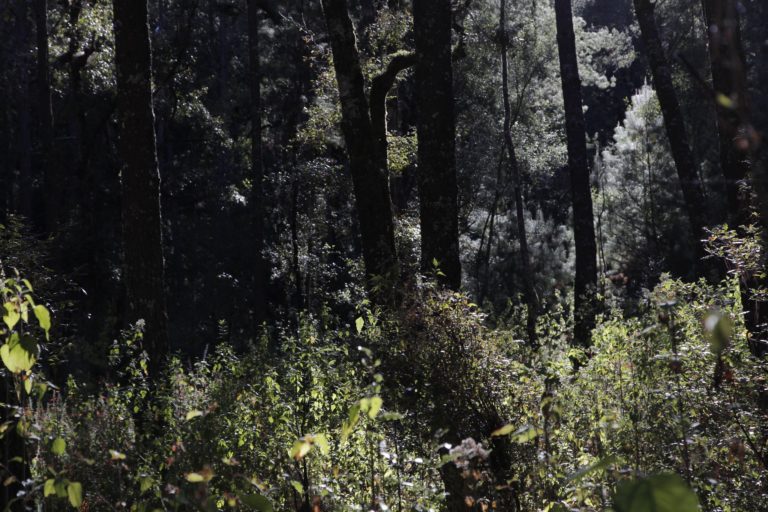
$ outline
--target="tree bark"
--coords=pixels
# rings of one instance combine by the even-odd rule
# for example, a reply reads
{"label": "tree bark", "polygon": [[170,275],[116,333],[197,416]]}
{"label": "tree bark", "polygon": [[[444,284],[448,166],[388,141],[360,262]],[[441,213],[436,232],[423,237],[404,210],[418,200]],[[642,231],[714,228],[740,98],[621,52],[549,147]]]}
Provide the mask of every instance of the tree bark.
{"label": "tree bark", "polygon": [[701,267],[701,259],[705,254],[702,241],[706,236],[705,228],[706,224],[706,212],[704,196],[699,179],[695,160],[689,144],[685,123],[673,82],[670,68],[663,49],[654,14],[655,4],[648,0],[634,0],[635,9],[641,32],[641,36],[652,77],[652,81],[660,104],[666,132],[686,206],[686,211],[692,232],[692,241],[697,260],[694,265]]}
{"label": "tree bark", "polygon": [[591,332],[595,325],[595,317],[599,308],[599,302],[597,296],[597,254],[593,217],[593,211],[587,153],[584,116],[582,107],[581,86],[577,60],[571,4],[571,0],[555,0],[558,48],[565,113],[568,157],[568,165],[570,173],[575,249],[574,312],[574,342],[585,347],[591,344]]}
{"label": "tree bark", "polygon": [[394,236],[394,222],[389,191],[386,158],[382,159],[376,143],[369,113],[369,103],[364,91],[364,82],[352,23],[348,11],[347,0],[322,0],[330,40],[341,105],[342,117],[341,126],[347,150],[355,195],[363,249],[367,288],[374,303],[381,304],[392,303],[399,272]]}
{"label": "tree bark", "polygon": [[62,181],[58,174],[59,167],[52,160],[53,138],[53,115],[49,68],[48,17],[48,0],[34,0],[37,48],[37,85],[38,131],[40,139],[40,163],[43,170],[44,198],[44,227],[46,232],[51,233],[55,231],[59,221]]}
{"label": "tree bark", "polygon": [[248,0],[248,40],[250,73],[249,71],[251,136],[251,195],[250,200],[251,232],[250,237],[253,242],[253,252],[251,292],[251,305],[255,324],[260,325],[267,317],[268,300],[267,295],[270,272],[268,262],[264,255],[265,244],[264,171],[262,152],[262,132],[261,73],[259,31],[261,19],[260,10],[262,9],[260,0]]}
{"label": "tree bark", "polygon": [[14,12],[16,32],[16,48],[17,52],[16,63],[16,107],[17,117],[16,148],[18,179],[18,194],[16,211],[30,218],[33,213],[32,203],[34,182],[32,160],[32,118],[31,114],[32,108],[30,94],[30,74],[31,64],[28,57],[31,46],[31,35],[28,5],[28,0],[15,0],[14,5]]}
{"label": "tree bark", "polygon": [[527,307],[527,331],[530,344],[535,346],[537,342],[536,333],[536,326],[538,315],[538,304],[534,284],[534,276],[531,269],[530,258],[524,212],[524,202],[522,190],[522,176],[517,157],[511,131],[512,125],[512,116],[510,100],[508,68],[508,35],[506,25],[506,8],[507,0],[501,0],[500,7],[500,27],[502,74],[502,91],[504,110],[504,141],[507,153],[509,169],[513,182],[516,210],[517,231],[520,248],[521,271],[524,287],[524,297]]}
{"label": "tree bark", "polygon": [[458,198],[455,153],[455,126],[451,40],[452,14],[450,0],[413,0],[413,13],[416,57],[415,76],[417,114],[418,162],[418,186],[420,206],[421,244],[421,265],[423,273],[433,272],[433,262],[436,261],[442,274],[441,282],[452,289],[459,289],[461,282],[461,265],[459,255],[458,214]]}
{"label": "tree bark", "polygon": [[145,320],[144,342],[151,359],[150,372],[156,372],[163,358],[169,351],[165,289],[160,191],[160,180],[157,158],[152,100],[152,61],[146,0],[114,0],[115,57],[117,76],[117,107],[120,136],[118,150],[123,165],[121,170],[122,194],[122,219],[124,255],[124,272],[128,309],[125,319],[130,322]]}

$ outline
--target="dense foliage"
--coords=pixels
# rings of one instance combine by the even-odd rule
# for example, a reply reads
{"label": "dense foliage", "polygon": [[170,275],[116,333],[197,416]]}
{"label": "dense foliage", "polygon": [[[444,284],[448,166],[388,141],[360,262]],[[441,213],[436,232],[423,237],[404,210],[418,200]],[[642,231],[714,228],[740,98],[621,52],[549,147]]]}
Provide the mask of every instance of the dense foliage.
{"label": "dense foliage", "polygon": [[0,325],[0,509],[158,512],[176,510],[337,511],[756,511],[768,508],[768,325],[765,321],[768,233],[767,4],[755,0],[8,0],[0,4]]}

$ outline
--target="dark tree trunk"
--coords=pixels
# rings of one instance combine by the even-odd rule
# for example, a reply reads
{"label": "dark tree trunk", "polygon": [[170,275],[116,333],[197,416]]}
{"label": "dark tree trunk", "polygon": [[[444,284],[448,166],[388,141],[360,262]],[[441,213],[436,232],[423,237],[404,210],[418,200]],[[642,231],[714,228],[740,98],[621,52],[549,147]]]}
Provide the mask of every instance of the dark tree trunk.
{"label": "dark tree trunk", "polygon": [[44,198],[44,226],[46,232],[52,233],[58,225],[62,182],[58,174],[59,166],[55,164],[52,158],[53,138],[53,116],[49,69],[49,50],[47,21],[48,23],[48,0],[34,0],[37,47],[37,86],[38,130],[40,141],[40,163],[43,170]]}
{"label": "dark tree trunk", "polygon": [[414,0],[413,10],[416,59],[415,73],[417,117],[418,157],[418,183],[420,206],[421,246],[421,264],[423,273],[433,272],[433,261],[437,261],[443,276],[442,282],[450,288],[459,289],[461,282],[461,265],[459,255],[458,216],[458,198],[455,155],[455,127],[451,39],[452,16],[450,0]]}
{"label": "dark tree trunk", "polygon": [[595,317],[600,306],[597,297],[597,255],[586,141],[584,118],[581,94],[581,84],[577,61],[571,4],[571,0],[555,0],[557,39],[564,102],[568,157],[568,165],[570,173],[575,249],[574,316],[574,342],[585,347],[591,344],[591,331],[595,325]]}
{"label": "dark tree trunk", "polygon": [[146,0],[114,0],[115,54],[117,77],[117,106],[120,138],[118,146],[119,155],[123,163],[121,171],[122,193],[122,217],[124,256],[124,276],[128,309],[125,319],[131,323],[143,318],[146,325],[144,339],[146,348],[151,358],[152,372],[156,371],[162,359],[169,351],[163,260],[162,229],[160,202],[160,179],[157,160],[152,99],[152,65]]}
{"label": "dark tree trunk", "polygon": [[[7,158],[0,158],[0,224],[6,224],[11,204],[11,194],[13,183],[10,156],[13,143],[10,119],[10,101],[2,101],[0,105],[0,154],[7,155]],[[9,10],[11,6],[3,2],[0,6],[0,40],[8,40],[10,36]],[[0,96],[6,98],[11,98],[11,87],[9,81],[9,73],[3,73],[0,77]],[[12,61],[10,48],[6,45],[0,48],[0,69],[8,69]]]}
{"label": "dark tree trunk", "polygon": [[741,123],[742,115],[748,107],[746,95],[746,63],[741,47],[740,25],[735,3],[731,0],[703,0],[703,9],[707,26],[709,52],[714,91],[716,95],[717,122],[720,145],[720,162],[725,181],[730,224],[734,227],[744,226],[750,224],[749,203],[748,193],[744,190],[750,167],[748,147],[741,132]]}
{"label": "dark tree trunk", "polygon": [[[768,248],[768,235],[765,230],[768,225],[768,184],[764,167],[758,157],[759,136],[755,134],[751,118],[751,108],[747,86],[747,65],[742,46],[740,22],[736,4],[733,0],[703,0],[702,4],[708,32],[709,53],[715,98],[722,173],[725,179],[729,212],[729,223],[741,233],[745,234],[743,227],[755,223],[751,216],[750,193],[746,179],[750,179],[757,202],[753,205],[758,213],[763,229],[763,245]],[[756,299],[754,290],[765,287],[764,279],[754,275],[744,275],[740,283],[740,289],[745,324],[750,335],[750,348],[754,354],[760,355],[766,352],[768,334],[762,312],[765,304]]]}
{"label": "dark tree trunk", "polygon": [[264,255],[265,242],[264,169],[262,154],[262,132],[261,73],[259,31],[261,19],[259,0],[248,0],[248,39],[250,72],[249,77],[250,92],[251,148],[251,191],[250,204],[252,251],[251,307],[253,311],[253,319],[256,325],[261,324],[267,317],[268,300],[267,295],[270,273],[267,260]]}
{"label": "dark tree trunk", "polygon": [[17,127],[16,136],[16,148],[18,180],[18,190],[17,211],[30,218],[32,214],[32,206],[34,182],[32,160],[32,140],[31,136],[32,125],[30,89],[30,69],[32,69],[29,55],[31,48],[31,29],[29,17],[28,0],[15,0],[14,7],[16,34],[17,67],[15,71]]}
{"label": "dark tree trunk", "polygon": [[504,140],[508,157],[509,169],[513,182],[516,207],[517,235],[520,247],[521,273],[524,285],[524,296],[528,310],[527,321],[527,331],[529,339],[529,343],[535,346],[537,342],[536,335],[536,326],[538,315],[538,304],[534,284],[534,277],[531,268],[524,212],[524,203],[522,189],[522,174],[518,162],[511,132],[512,122],[512,115],[510,101],[508,70],[508,34],[506,28],[506,8],[507,0],[501,0],[500,9],[500,25],[502,76],[502,86],[504,110]]}
{"label": "dark tree trunk", "polygon": [[323,0],[323,7],[330,37],[342,111],[342,129],[349,158],[361,234],[368,289],[373,301],[380,304],[391,303],[394,298],[393,293],[399,271],[394,236],[394,224],[389,191],[386,158],[382,159],[375,139],[364,88],[364,82],[353,27],[349,15],[346,0]]}
{"label": "dark tree trunk", "polygon": [[648,0],[634,0],[635,9],[641,32],[641,36],[652,77],[652,81],[659,101],[666,131],[686,206],[686,211],[692,232],[692,241],[697,260],[695,263],[696,267],[702,267],[700,259],[704,256],[702,240],[706,238],[705,228],[706,224],[706,210],[703,191],[700,183],[695,160],[689,144],[685,123],[673,82],[670,68],[662,46],[654,15],[655,4]]}

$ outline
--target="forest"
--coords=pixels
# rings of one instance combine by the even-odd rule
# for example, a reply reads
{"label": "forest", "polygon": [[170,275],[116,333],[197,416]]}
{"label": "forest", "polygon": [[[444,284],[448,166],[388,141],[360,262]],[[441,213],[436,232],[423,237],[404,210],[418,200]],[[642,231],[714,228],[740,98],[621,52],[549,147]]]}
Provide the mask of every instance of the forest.
{"label": "forest", "polygon": [[740,512],[768,510],[768,0],[0,0],[0,511],[491,512]]}

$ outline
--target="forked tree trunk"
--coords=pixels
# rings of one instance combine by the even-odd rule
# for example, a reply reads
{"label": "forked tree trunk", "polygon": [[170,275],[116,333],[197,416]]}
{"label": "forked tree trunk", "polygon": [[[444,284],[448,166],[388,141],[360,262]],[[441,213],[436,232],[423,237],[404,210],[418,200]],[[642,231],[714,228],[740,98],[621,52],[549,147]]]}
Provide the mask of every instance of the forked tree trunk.
{"label": "forked tree trunk", "polygon": [[152,100],[152,65],[146,0],[114,0],[115,55],[117,78],[117,105],[119,136],[118,152],[123,164],[121,171],[122,193],[122,231],[124,251],[124,277],[128,307],[126,320],[133,323],[142,318],[146,323],[144,343],[151,359],[151,372],[156,372],[162,359],[169,352],[164,274],[163,245],[160,194],[160,179],[157,159]]}
{"label": "forked tree trunk", "polygon": [[428,274],[433,273],[433,262],[437,262],[442,275],[442,282],[450,288],[459,289],[461,282],[461,265],[459,255],[458,214],[458,197],[455,154],[455,125],[451,42],[452,16],[450,0],[413,0],[413,14],[416,57],[415,76],[417,114],[418,162],[418,184],[420,207],[421,247],[421,261],[422,271]]}
{"label": "forked tree trunk", "polygon": [[364,83],[355,36],[346,0],[322,0],[330,40],[341,105],[342,117],[341,126],[349,159],[361,235],[367,288],[373,301],[379,305],[393,303],[399,271],[394,235],[394,223],[389,191],[386,157],[382,158],[380,147],[375,139],[369,112],[369,105],[364,89]]}
{"label": "forked tree trunk", "polygon": [[575,250],[574,309],[574,342],[585,347],[591,344],[591,332],[595,325],[595,318],[600,306],[597,296],[597,253],[593,217],[593,211],[586,143],[585,124],[582,104],[581,87],[576,51],[571,4],[571,0],[555,0],[557,39],[565,113],[569,172],[570,174]]}

